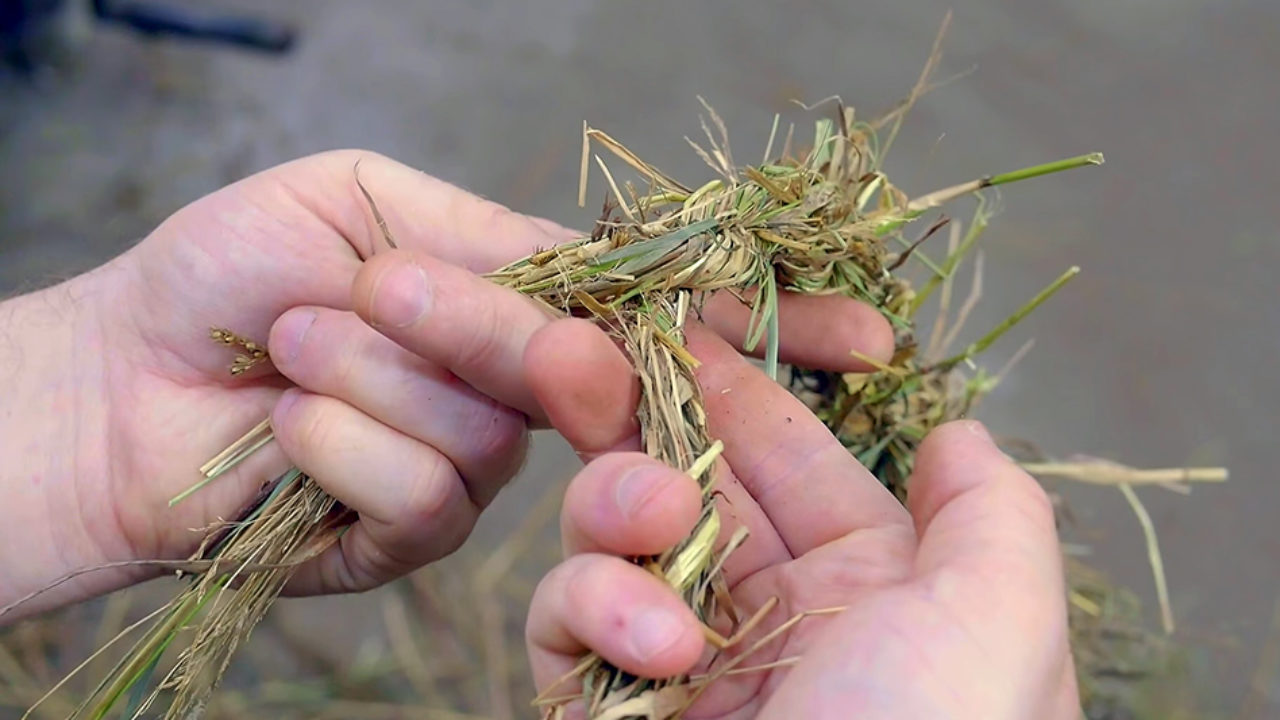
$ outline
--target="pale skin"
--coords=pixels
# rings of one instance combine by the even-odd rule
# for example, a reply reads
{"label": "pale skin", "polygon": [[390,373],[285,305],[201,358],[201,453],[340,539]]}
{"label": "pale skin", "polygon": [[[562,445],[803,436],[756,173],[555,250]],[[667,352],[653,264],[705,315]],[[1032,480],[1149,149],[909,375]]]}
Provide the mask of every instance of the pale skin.
{"label": "pale skin", "polygon": [[[530,429],[555,425],[590,462],[571,486],[562,522],[569,559],[542,583],[531,611],[528,638],[535,677],[545,686],[588,647],[637,674],[665,675],[689,669],[704,649],[694,618],[655,580],[615,556],[657,552],[687,532],[698,506],[692,482],[634,452],[634,380],[621,354],[603,333],[582,321],[558,321],[526,298],[491,285],[476,274],[575,236],[552,222],[523,216],[370,152],[341,151],[305,158],[234,184],[177,212],[130,252],[83,276],[0,305],[0,608],[72,571],[109,563],[187,557],[204,527],[235,514],[262,482],[296,463],[360,517],[340,543],[300,568],[287,590],[296,594],[361,591],[378,585],[451,552],[464,540],[477,516],[521,467]],[[1061,574],[1051,514],[1036,486],[968,426],[943,429],[923,448],[911,514],[899,507],[784,390],[757,375],[729,343],[740,343],[749,313],[730,297],[714,297],[690,335],[716,434],[728,447],[721,483],[730,523],[746,523],[752,536],[728,564],[736,601],[748,609],[775,595],[782,603],[765,625],[806,607],[849,605],[840,616],[805,621],[772,655],[805,655],[795,668],[731,680],[694,709],[704,717],[761,717],[796,702],[845,711],[861,686],[867,702],[868,713],[908,718],[931,707],[974,708],[984,717],[1073,717],[1074,687],[1066,646]],[[785,297],[782,304],[782,360],[837,370],[865,370],[849,351],[885,360],[892,351],[891,331],[875,310],[846,299]],[[171,509],[167,501],[197,480],[196,467],[266,415],[279,439],[232,473]],[[84,574],[0,617],[1,625],[153,577],[163,570],[143,565]],[[267,342],[273,362],[237,379],[226,373],[232,353],[207,340],[211,325]],[[356,159],[402,249],[386,247],[353,180]],[[888,698],[865,668],[915,674],[910,697]]]}
{"label": "pale skin", "polygon": [[[1063,577],[1051,504],[1037,483],[1000,453],[980,424],[964,420],[935,429],[919,451],[908,507],[904,508],[836,441],[803,405],[711,333],[695,326],[689,333],[689,347],[705,364],[698,370],[713,435],[726,443],[716,485],[729,532],[741,523],[752,537],[731,556],[724,569],[739,616],[748,617],[775,597],[779,602],[760,627],[719,659],[720,664],[796,614],[839,607],[839,612],[809,618],[738,665],[748,668],[781,660],[795,665],[720,679],[689,709],[688,718],[1039,718],[1073,720],[1081,714],[1068,642]],[[542,581],[532,601],[526,636],[535,681],[554,697],[574,688],[555,685],[589,649],[637,676],[661,677],[707,669],[703,628],[664,581],[619,557],[656,553],[684,538],[696,519],[701,497],[695,481],[640,454],[633,410],[636,384],[619,352],[599,330],[582,321],[561,321],[536,334],[524,356],[530,384],[555,425],[588,463],[567,492],[561,530],[568,558]],[[574,359],[556,358],[556,347],[576,346]]]}

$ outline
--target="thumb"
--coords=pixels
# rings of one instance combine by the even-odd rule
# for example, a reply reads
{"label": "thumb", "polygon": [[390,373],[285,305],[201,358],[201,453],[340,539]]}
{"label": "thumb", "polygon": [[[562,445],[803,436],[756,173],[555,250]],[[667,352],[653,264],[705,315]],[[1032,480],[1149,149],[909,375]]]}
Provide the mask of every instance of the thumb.
{"label": "thumb", "polygon": [[907,502],[920,542],[916,571],[920,574],[956,566],[972,569],[984,569],[997,560],[1020,559],[1020,570],[1030,571],[1016,578],[1034,583],[1037,590],[1061,589],[1061,559],[1052,506],[1041,486],[1011,461],[994,444],[983,425],[969,420],[946,424],[933,431],[919,447]]}
{"label": "thumb", "polygon": [[915,572],[937,602],[950,608],[953,617],[980,639],[992,672],[1008,669],[1025,678],[1043,678],[1043,682],[991,689],[1004,693],[1016,688],[1018,697],[1008,697],[1015,707],[1035,708],[1046,717],[1078,718],[1079,714],[1067,634],[1064,573],[1052,506],[1042,487],[1001,452],[980,423],[965,421],[943,425],[930,434],[920,447],[910,487],[908,506],[920,537]]}

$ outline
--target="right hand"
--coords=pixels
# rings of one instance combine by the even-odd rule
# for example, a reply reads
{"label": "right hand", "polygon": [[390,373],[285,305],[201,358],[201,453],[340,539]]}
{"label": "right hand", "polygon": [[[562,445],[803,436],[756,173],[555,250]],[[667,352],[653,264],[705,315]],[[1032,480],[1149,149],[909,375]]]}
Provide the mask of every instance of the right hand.
{"label": "right hand", "polygon": [[[1077,720],[1080,708],[1068,641],[1063,573],[1052,508],[1040,485],[1000,453],[980,424],[965,421],[943,425],[919,447],[907,508],[902,507],[801,403],[711,333],[693,326],[688,332],[689,349],[703,362],[698,370],[712,435],[726,444],[715,486],[726,533],[743,524],[752,534],[725,565],[725,575],[740,618],[749,617],[772,597],[781,601],[755,632],[720,656],[711,669],[745,651],[762,634],[803,612],[843,606],[839,613],[809,617],[746,659],[738,669],[791,659],[796,664],[721,678],[687,711],[687,718],[886,719]],[[533,337],[525,356],[528,380],[553,423],[591,463],[576,477],[566,497],[561,525],[568,559],[549,573],[535,592],[526,631],[536,685],[553,696],[571,694],[573,686],[552,687],[591,650],[632,675],[658,678],[706,670],[704,635],[694,614],[663,580],[622,558],[660,553],[686,536],[698,516],[702,494],[693,479],[640,453],[634,418],[635,379],[622,355],[598,329],[573,320],[550,324]],[[577,702],[569,717],[581,717],[584,708]],[[556,349],[571,346],[577,350],[568,358]]]}

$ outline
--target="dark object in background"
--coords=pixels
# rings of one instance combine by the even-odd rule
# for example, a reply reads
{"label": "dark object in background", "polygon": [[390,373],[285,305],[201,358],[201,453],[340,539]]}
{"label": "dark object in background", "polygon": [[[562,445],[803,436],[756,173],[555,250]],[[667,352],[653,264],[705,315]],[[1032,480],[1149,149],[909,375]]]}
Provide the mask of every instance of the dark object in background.
{"label": "dark object in background", "polygon": [[210,42],[270,53],[286,53],[295,43],[296,31],[288,25],[256,17],[220,14],[216,12],[136,0],[0,0],[0,59],[21,71],[31,72],[43,64],[57,64],[70,56],[93,22],[120,24],[148,36],[167,36]]}
{"label": "dark object in background", "polygon": [[287,25],[253,17],[227,15],[170,6],[160,3],[112,0],[93,0],[94,15],[101,21],[120,23],[144,33],[155,35],[171,35],[238,46],[249,49],[275,53],[286,52],[292,47],[296,32]]}

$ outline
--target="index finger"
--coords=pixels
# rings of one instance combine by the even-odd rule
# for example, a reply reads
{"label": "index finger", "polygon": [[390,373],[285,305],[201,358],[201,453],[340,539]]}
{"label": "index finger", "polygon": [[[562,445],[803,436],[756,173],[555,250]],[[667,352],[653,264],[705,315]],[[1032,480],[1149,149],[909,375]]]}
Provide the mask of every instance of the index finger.
{"label": "index finger", "polygon": [[772,522],[794,557],[857,530],[909,524],[909,516],[890,492],[848,452],[817,417],[789,391],[741,357],[719,337],[702,326],[691,324],[687,329],[688,347],[704,363],[696,374],[703,389],[710,433],[725,443],[725,456],[735,473]]}

